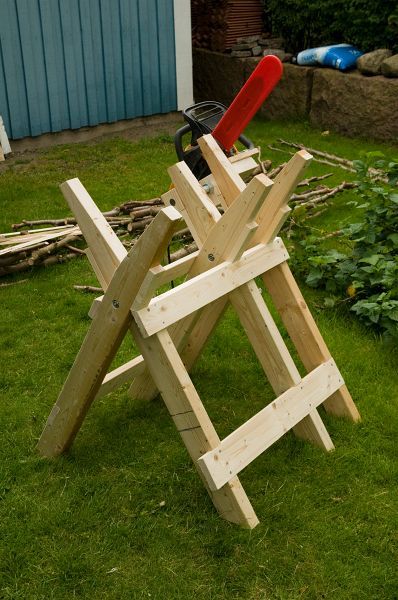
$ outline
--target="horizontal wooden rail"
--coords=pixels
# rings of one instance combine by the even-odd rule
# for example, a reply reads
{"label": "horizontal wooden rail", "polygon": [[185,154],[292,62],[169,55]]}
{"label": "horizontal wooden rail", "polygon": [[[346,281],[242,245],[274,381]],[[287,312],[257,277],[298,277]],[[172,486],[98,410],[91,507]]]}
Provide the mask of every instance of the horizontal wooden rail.
{"label": "horizontal wooden rail", "polygon": [[301,380],[299,384],[290,388],[275,400],[227,437],[214,449],[206,453],[198,460],[198,464],[211,490],[219,489],[294,426],[298,423],[344,384],[343,379],[333,360],[329,360],[312,371]]}
{"label": "horizontal wooden rail", "polygon": [[269,245],[260,244],[246,251],[238,261],[232,262],[226,261],[166,292],[152,299],[148,306],[137,311],[133,311],[133,315],[140,329],[141,334],[145,337],[151,336],[230,292],[277,265],[287,260],[288,253],[281,239],[277,238]]}
{"label": "horizontal wooden rail", "polygon": [[117,388],[126,383],[131,383],[132,379],[143,373],[145,366],[143,356],[137,356],[137,357],[111,371],[106,375],[96,396],[97,399],[106,395],[117,389]]}

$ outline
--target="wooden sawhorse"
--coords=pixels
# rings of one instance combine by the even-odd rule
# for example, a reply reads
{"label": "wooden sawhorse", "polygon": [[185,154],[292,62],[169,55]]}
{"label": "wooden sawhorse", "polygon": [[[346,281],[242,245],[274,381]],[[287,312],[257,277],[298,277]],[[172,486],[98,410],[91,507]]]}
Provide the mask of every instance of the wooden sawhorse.
{"label": "wooden sawhorse", "polygon": [[[169,172],[175,188],[162,196],[167,207],[162,210],[128,253],[77,178],[60,186],[88,243],[88,257],[105,291],[104,297],[95,300],[90,311],[92,323],[41,436],[38,447],[41,454],[48,457],[60,454],[70,447],[93,400],[108,393],[123,383],[133,380],[130,391],[134,397],[150,399],[160,392],[190,455],[220,515],[227,520],[252,529],[259,521],[236,475],[290,429],[298,436],[331,451],[334,446],[317,410],[322,403],[328,412],[358,421],[359,414],[311,315],[287,264],[288,254],[281,239],[276,237],[289,211],[287,202],[312,157],[304,151],[298,152],[273,182],[264,175],[255,176],[247,186],[210,134],[198,140],[212,173],[208,195],[183,161],[171,167]],[[276,399],[223,440],[219,438],[191,380],[189,374],[229,302],[236,311],[268,379],[276,394]],[[166,266],[160,264],[172,236],[183,220],[187,223],[199,248],[197,252]],[[309,374],[301,377],[254,280],[260,275]],[[121,367],[106,373],[128,329],[142,354]],[[168,291],[155,295],[158,289],[171,281],[183,277],[183,283]],[[222,216],[215,204],[220,202],[225,210]]]}

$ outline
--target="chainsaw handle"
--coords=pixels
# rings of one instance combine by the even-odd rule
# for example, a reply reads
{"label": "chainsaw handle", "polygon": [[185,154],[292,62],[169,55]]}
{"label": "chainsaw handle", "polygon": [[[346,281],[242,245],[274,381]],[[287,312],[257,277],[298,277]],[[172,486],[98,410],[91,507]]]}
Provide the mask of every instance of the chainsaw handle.
{"label": "chainsaw handle", "polygon": [[191,128],[189,124],[187,124],[176,131],[174,138],[175,147],[177,156],[180,161],[184,161],[184,151],[182,141],[183,136],[187,133],[191,132]]}
{"label": "chainsaw handle", "polygon": [[[185,134],[191,132],[191,128],[189,124],[182,127],[176,131],[174,139],[175,147],[177,156],[180,161],[184,161],[185,154],[183,145],[182,141]],[[244,135],[242,133],[239,137],[239,141],[248,149],[253,149],[254,145],[252,141]]]}
{"label": "chainsaw handle", "polygon": [[252,149],[255,147],[253,142],[248,138],[245,135],[241,134],[238,139],[247,149]]}

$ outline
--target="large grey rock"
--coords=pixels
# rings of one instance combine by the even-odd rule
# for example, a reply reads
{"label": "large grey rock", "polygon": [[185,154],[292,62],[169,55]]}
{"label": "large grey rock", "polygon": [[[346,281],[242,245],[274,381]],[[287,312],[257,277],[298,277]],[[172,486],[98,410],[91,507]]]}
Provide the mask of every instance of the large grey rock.
{"label": "large grey rock", "polygon": [[285,61],[286,55],[285,51],[277,48],[268,48],[263,50],[263,56],[273,55],[278,57],[283,63]]}
{"label": "large grey rock", "polygon": [[[311,94],[312,80],[314,69],[307,67],[300,67],[285,63],[282,78],[260,109],[259,114],[265,118],[271,120],[286,119],[304,119],[308,118]],[[254,59],[245,60],[245,79],[247,79],[258,63],[258,59]]]}
{"label": "large grey rock", "polygon": [[382,74],[386,77],[394,77],[392,78],[398,77],[398,54],[396,54],[386,59],[382,62],[381,69]]}
{"label": "large grey rock", "polygon": [[257,42],[253,42],[249,43],[240,43],[234,44],[231,48],[232,51],[237,50],[235,51],[244,50],[250,50],[254,47],[257,46]]}
{"label": "large grey rock", "polygon": [[362,73],[366,75],[377,75],[381,73],[381,66],[383,61],[388,58],[392,55],[392,51],[388,49],[377,49],[377,50],[367,53],[358,58],[356,63],[358,70]]}
{"label": "large grey rock", "polygon": [[311,101],[310,118],[311,123],[319,128],[337,131],[348,136],[363,136],[383,140],[396,140],[398,136],[398,80],[389,80],[381,76],[365,77],[357,72],[348,74],[330,69],[315,69],[314,72]]}
{"label": "large grey rock", "polygon": [[231,55],[231,57],[234,57],[243,58],[252,56],[252,54],[251,50],[232,50]]}
{"label": "large grey rock", "polygon": [[238,37],[236,41],[238,44],[243,43],[255,43],[259,40],[261,36],[259,35],[251,35],[253,36]]}
{"label": "large grey rock", "polygon": [[257,43],[265,48],[273,48],[284,49],[285,45],[284,39],[280,38],[261,38]]}

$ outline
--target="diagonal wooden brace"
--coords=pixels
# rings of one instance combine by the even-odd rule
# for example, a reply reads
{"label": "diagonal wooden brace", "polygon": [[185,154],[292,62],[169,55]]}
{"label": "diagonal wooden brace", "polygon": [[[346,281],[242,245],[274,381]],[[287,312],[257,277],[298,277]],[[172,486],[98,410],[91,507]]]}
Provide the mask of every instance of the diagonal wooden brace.
{"label": "diagonal wooden brace", "polygon": [[254,460],[258,456],[279,439],[291,428],[301,420],[341,386],[344,382],[333,360],[329,360],[312,371],[297,384],[285,392],[223,440],[218,446],[199,458],[198,462],[204,476],[211,489],[218,489]]}
{"label": "diagonal wooden brace", "polygon": [[176,225],[181,219],[180,214],[171,206],[159,212],[153,222],[130,251],[115,269],[115,272],[96,315],[91,324],[89,330],[49,417],[38,444],[39,452],[44,456],[55,456],[67,450],[70,446],[83,421],[86,414],[100,387],[118,348],[125,335],[132,320],[130,309],[147,271],[152,264],[164,239],[171,239]]}

